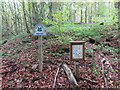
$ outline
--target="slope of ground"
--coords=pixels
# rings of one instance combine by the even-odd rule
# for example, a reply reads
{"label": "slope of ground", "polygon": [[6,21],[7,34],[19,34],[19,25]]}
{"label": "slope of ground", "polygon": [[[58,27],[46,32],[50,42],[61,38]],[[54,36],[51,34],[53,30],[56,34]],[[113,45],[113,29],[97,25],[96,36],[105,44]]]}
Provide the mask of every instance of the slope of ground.
{"label": "slope of ground", "polygon": [[[13,41],[14,42],[4,44],[1,50],[2,52],[2,65],[1,69],[2,73],[1,72],[2,78],[2,87],[5,88],[7,87],[12,88],[16,88],[20,87],[25,88],[52,88],[54,80],[55,75],[59,64],[62,63],[66,63],[74,72],[74,62],[70,61],[69,52],[69,46],[64,46],[64,44],[59,45],[55,45],[50,47],[47,39],[44,39],[43,42],[44,59],[43,66],[43,71],[41,74],[38,70],[32,71],[31,72],[31,67],[38,62],[38,40],[36,40],[28,42],[24,42],[19,39],[17,39]],[[82,88],[101,88],[106,87],[103,75],[102,74],[101,59],[106,58],[104,59],[110,63],[104,63],[105,67],[105,74],[107,78],[107,81],[109,88],[117,88],[119,87],[118,70],[119,72],[118,63],[118,43],[117,39],[113,39],[116,37],[111,37],[110,40],[107,36],[101,38],[100,44],[95,45],[97,44],[95,42],[91,42],[90,39],[87,40],[85,46],[85,62],[80,62],[79,69],[79,76],[83,78],[90,79],[90,80],[98,82],[98,84],[93,84],[83,80],[78,81],[79,87]],[[60,69],[57,79],[57,82],[56,87],[59,88],[68,88],[70,87],[70,83],[66,75],[62,69]],[[109,64],[112,68],[111,68],[107,65]],[[107,33],[107,31],[105,32],[100,32],[103,33]],[[112,34],[108,34],[110,38],[110,36]],[[61,48],[61,47],[66,47],[62,49]],[[79,38],[76,40],[80,40]],[[96,40],[94,39],[92,38],[92,40]]]}

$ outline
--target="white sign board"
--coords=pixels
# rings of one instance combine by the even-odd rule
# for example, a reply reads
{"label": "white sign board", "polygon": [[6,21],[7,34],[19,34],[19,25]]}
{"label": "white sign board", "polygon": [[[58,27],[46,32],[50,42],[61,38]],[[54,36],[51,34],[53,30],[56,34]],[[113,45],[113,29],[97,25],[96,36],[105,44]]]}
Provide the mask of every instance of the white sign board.
{"label": "white sign board", "polygon": [[83,45],[72,45],[72,58],[74,59],[83,58]]}
{"label": "white sign board", "polygon": [[45,28],[42,24],[39,24],[35,26],[34,31],[34,35],[46,35]]}
{"label": "white sign board", "polygon": [[82,41],[70,41],[70,59],[73,60],[77,61],[80,60],[84,60],[84,43],[86,42]]}

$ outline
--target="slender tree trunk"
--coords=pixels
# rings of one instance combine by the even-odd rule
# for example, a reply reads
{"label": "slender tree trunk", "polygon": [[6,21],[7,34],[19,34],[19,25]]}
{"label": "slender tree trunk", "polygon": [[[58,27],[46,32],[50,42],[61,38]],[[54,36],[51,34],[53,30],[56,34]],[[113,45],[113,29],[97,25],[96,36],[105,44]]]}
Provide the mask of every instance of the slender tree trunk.
{"label": "slender tree trunk", "polygon": [[82,15],[83,11],[81,7],[81,24],[83,22],[82,17]]}
{"label": "slender tree trunk", "polygon": [[[3,29],[4,21],[4,15],[2,13],[2,35],[3,33],[4,27]],[[3,5],[4,5],[2,1],[2,12],[4,13],[4,6]]]}
{"label": "slender tree trunk", "polygon": [[27,22],[25,9],[25,5],[24,0],[22,3],[23,7],[24,19],[27,31],[27,33],[30,33]]}
{"label": "slender tree trunk", "polygon": [[20,17],[21,18],[20,10],[19,5],[18,3],[16,9],[17,9],[17,13],[18,12],[16,16],[17,16],[17,25],[20,33],[21,31],[22,33],[21,25],[22,25],[21,21]]}
{"label": "slender tree trunk", "polygon": [[85,23],[87,23],[87,7],[86,5],[85,14]]}
{"label": "slender tree trunk", "polygon": [[35,16],[35,6],[33,1],[32,3],[32,18],[33,16],[32,21],[34,23],[32,23],[34,27],[36,25]]}
{"label": "slender tree trunk", "polygon": [[[10,27],[13,27],[13,32],[14,30],[15,34],[18,34],[17,27],[16,15],[16,11],[15,2],[13,2],[14,12],[13,9],[9,3],[9,6],[10,10],[13,17],[11,17],[11,18],[13,22],[13,26]],[[15,12],[15,14],[12,13]]]}
{"label": "slender tree trunk", "polygon": [[76,22],[76,9],[74,12],[74,22]]}
{"label": "slender tree trunk", "polygon": [[14,29],[14,20],[12,20],[14,17],[12,17],[13,16],[14,16],[13,13],[12,7],[11,6],[9,2],[9,7],[11,12],[12,16],[11,15],[11,24],[13,24],[9,27],[11,27],[11,30],[13,30],[12,34],[14,31],[15,35],[16,33]]}
{"label": "slender tree trunk", "polygon": [[36,1],[35,3],[34,3],[35,7],[34,6],[35,10],[35,18],[36,24],[41,23],[41,22],[43,18],[42,17],[42,13],[39,13],[42,11],[43,7],[42,8],[40,3],[40,6],[41,8],[39,12],[39,7]]}
{"label": "slender tree trunk", "polygon": [[[93,12],[95,18],[97,16],[96,11],[97,13],[97,2],[95,0],[94,7],[94,14]],[[96,23],[96,21],[93,21],[93,23]]]}
{"label": "slender tree trunk", "polygon": [[[75,9],[73,15],[74,13],[74,23],[76,20],[76,10],[77,9]],[[74,1],[74,9],[75,7],[76,8],[75,3]]]}
{"label": "slender tree trunk", "polygon": [[[71,23],[72,25],[72,11],[70,9],[69,14],[69,20]],[[71,8],[72,4],[73,3],[70,3],[69,8],[72,9],[72,6]]]}
{"label": "slender tree trunk", "polygon": [[31,2],[27,2],[29,3],[28,6],[29,15],[29,19],[30,25],[29,25],[31,29],[32,27],[32,19],[31,16],[32,16],[31,12],[32,14],[31,7],[32,9]]}
{"label": "slender tree trunk", "polygon": [[16,6],[15,2],[13,2],[14,6],[14,13],[15,11],[14,17],[14,21],[15,31],[18,36],[17,25],[17,18],[16,13],[17,15],[16,10]]}
{"label": "slender tree trunk", "polygon": [[97,6],[98,4],[97,9],[98,13],[98,17],[100,17],[100,9],[99,11],[100,3],[102,2],[97,2]]}
{"label": "slender tree trunk", "polygon": [[40,2],[40,8],[41,6],[40,11],[40,16],[42,17],[40,21],[43,21],[45,18],[45,9],[44,11],[45,2]]}
{"label": "slender tree trunk", "polygon": [[90,16],[90,20],[89,20],[91,24],[92,22],[92,12],[93,14],[92,10],[92,6],[91,4],[91,9],[90,14],[91,12]]}
{"label": "slender tree trunk", "polygon": [[49,13],[48,18],[52,20],[53,20],[53,15],[52,17],[53,11],[52,12],[53,7],[53,3],[55,2],[48,2],[50,3],[49,8]]}
{"label": "slender tree trunk", "polygon": [[[20,24],[19,22],[21,31],[22,33],[24,29],[23,28],[23,19],[21,13],[22,13],[19,8],[18,10],[20,14],[20,17],[19,15],[20,18],[19,17],[20,22]],[[22,9],[22,6],[21,7]]]}
{"label": "slender tree trunk", "polygon": [[41,16],[40,18],[41,14],[40,16],[40,11],[38,11],[38,7],[37,2],[32,2],[32,9],[33,21],[33,26],[34,26],[39,23],[41,22]]}
{"label": "slender tree trunk", "polygon": [[[112,13],[111,12],[111,4],[110,0],[109,1],[109,13]],[[110,18],[110,14],[109,15]]]}
{"label": "slender tree trunk", "polygon": [[118,30],[120,30],[120,0],[118,3],[118,19],[119,25],[118,26]]}
{"label": "slender tree trunk", "polygon": [[2,25],[7,26],[5,28],[9,27],[8,20],[9,16],[8,18],[7,15],[4,13],[6,13],[5,10],[6,6],[5,8],[6,4],[5,6],[6,3],[5,2],[2,6],[3,14],[2,16],[4,17],[4,22],[3,20],[4,24]]}

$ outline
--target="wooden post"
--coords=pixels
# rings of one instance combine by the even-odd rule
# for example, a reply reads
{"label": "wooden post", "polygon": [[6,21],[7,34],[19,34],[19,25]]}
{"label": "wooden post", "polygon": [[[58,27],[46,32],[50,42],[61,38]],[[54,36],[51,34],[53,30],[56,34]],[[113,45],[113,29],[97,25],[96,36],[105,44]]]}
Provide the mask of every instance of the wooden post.
{"label": "wooden post", "polygon": [[35,26],[34,31],[34,35],[38,36],[38,53],[39,67],[39,71],[42,72],[43,64],[43,59],[42,46],[42,36],[45,35],[46,35],[45,28],[42,24],[39,24]]}
{"label": "wooden post", "polygon": [[78,80],[79,76],[79,62],[76,61],[74,64],[75,71],[75,75]]}
{"label": "wooden post", "polygon": [[38,56],[39,58],[38,57],[39,61],[39,71],[42,72],[43,64],[43,59],[42,46],[42,35],[40,35],[38,41],[39,42],[38,49],[39,54]]}

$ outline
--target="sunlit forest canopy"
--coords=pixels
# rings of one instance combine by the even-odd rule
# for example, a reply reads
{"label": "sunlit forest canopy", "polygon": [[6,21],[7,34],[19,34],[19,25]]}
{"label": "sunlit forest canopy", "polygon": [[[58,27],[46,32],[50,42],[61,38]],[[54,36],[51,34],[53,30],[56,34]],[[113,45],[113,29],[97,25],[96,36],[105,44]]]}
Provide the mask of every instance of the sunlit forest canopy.
{"label": "sunlit forest canopy", "polygon": [[37,2],[29,1],[31,2],[26,1],[22,2],[21,0],[14,0],[12,1],[6,0],[6,2],[2,2],[0,3],[2,8],[1,10],[2,18],[2,25],[1,25],[3,34],[4,33],[7,32],[9,32],[9,34],[17,35],[19,33],[26,31],[29,33],[30,33],[30,31],[36,24],[41,23],[51,24],[51,22],[49,21],[54,21],[52,24],[56,24],[56,22],[61,22],[61,24],[66,23],[64,24],[85,23],[103,23],[106,25],[110,25],[117,24],[118,20],[118,9],[113,5],[115,5],[115,1],[113,0],[108,0],[104,2],[94,1],[91,0],[78,2],[51,2],[47,1],[45,2],[35,1]]}

